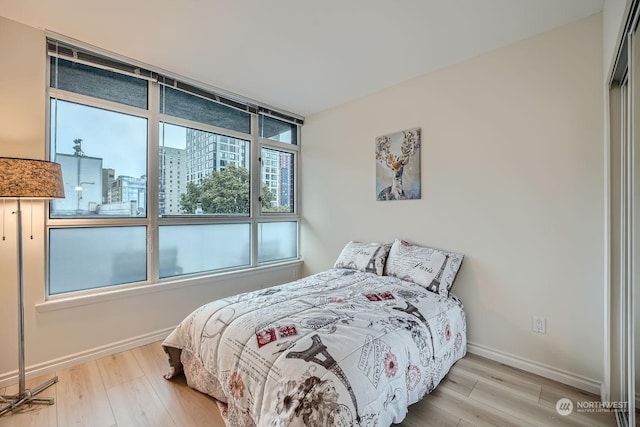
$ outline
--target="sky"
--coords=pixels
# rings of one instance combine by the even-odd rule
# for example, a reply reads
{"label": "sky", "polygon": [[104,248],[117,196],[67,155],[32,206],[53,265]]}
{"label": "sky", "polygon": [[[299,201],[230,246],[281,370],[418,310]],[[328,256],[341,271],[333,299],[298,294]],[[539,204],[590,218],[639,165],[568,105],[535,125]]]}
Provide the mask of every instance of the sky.
{"label": "sky", "polygon": [[[115,170],[116,177],[120,175],[138,177],[147,174],[147,119],[144,118],[82,105],[65,101],[53,99],[51,109],[51,133],[52,153],[74,154],[74,139],[82,138],[82,150],[86,156],[103,158],[103,168],[111,168]],[[166,147],[186,148],[186,128],[168,124],[161,124],[160,137]]]}

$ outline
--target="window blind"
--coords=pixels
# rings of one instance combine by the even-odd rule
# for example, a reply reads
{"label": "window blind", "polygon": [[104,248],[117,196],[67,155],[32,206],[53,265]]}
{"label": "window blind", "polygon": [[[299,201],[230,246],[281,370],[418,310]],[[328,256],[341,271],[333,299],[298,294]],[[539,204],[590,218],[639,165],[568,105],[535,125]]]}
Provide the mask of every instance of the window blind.
{"label": "window blind", "polygon": [[160,84],[204,98],[249,113],[266,115],[298,125],[303,125],[305,120],[301,117],[287,113],[245,98],[206,87],[197,85],[175,76],[170,76],[165,73],[155,70],[151,67],[143,67],[93,52],[85,48],[52,38],[47,38],[47,49],[49,56],[55,57],[104,69],[148,80],[156,81]]}

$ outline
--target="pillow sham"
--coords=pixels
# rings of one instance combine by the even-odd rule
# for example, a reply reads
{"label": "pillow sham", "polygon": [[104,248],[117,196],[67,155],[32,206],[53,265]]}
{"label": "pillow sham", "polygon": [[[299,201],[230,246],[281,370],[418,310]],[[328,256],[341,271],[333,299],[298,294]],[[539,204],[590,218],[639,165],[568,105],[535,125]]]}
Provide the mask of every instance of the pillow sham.
{"label": "pillow sham", "polygon": [[342,268],[351,269],[383,275],[384,271],[385,262],[391,246],[387,244],[371,243],[366,243],[351,241],[346,244],[335,263],[333,268]]}
{"label": "pillow sham", "polygon": [[437,294],[447,298],[463,259],[463,255],[455,253],[447,252],[432,248],[415,245],[400,239],[396,239],[391,247],[386,264],[386,275],[413,282]]}

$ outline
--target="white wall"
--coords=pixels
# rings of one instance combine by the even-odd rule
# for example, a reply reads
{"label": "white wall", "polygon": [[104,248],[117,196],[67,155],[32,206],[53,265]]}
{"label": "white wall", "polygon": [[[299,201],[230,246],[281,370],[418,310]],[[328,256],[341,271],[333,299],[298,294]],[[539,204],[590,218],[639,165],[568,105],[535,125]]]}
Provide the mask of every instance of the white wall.
{"label": "white wall", "polygon": [[[125,293],[106,301],[76,306],[59,306],[37,310],[35,305],[44,301],[45,278],[44,205],[42,201],[33,204],[33,240],[29,240],[30,220],[30,204],[25,205],[25,309],[27,366],[30,371],[36,366],[41,373],[66,364],[159,337],[197,307],[216,298],[291,280],[296,276],[297,267],[267,270],[258,275],[239,278],[230,277],[212,284],[191,286],[132,295]],[[0,156],[37,158],[42,159],[45,155],[45,87],[46,48],[44,32],[0,17],[0,127]],[[16,294],[17,272],[15,216],[11,214],[15,203],[0,201],[0,226],[4,217],[6,241],[0,240],[0,344],[0,388],[13,380],[17,366],[17,298]]]}
{"label": "white wall", "polygon": [[[303,130],[302,173],[302,244],[306,274],[331,267],[341,248],[350,239],[387,242],[399,237],[467,255],[453,290],[465,302],[470,342],[597,384],[603,380],[603,196],[603,128],[602,15],[598,14],[567,26],[423,76],[307,118]],[[414,127],[422,128],[422,200],[383,202],[375,201],[374,137]],[[547,317],[547,335],[531,333],[533,314]]]}

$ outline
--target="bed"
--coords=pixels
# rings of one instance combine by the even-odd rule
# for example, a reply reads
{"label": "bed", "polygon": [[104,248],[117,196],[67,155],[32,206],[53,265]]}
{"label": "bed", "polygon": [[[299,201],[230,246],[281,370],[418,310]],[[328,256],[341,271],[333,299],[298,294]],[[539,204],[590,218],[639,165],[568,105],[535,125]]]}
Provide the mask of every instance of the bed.
{"label": "bed", "polygon": [[[466,354],[466,322],[462,302],[449,291],[462,260],[462,255],[443,252],[441,257],[433,252],[421,253],[419,269],[412,269],[415,259],[403,252],[395,262],[396,244],[403,245],[400,250],[410,247],[409,243],[397,240],[391,245],[348,243],[332,269],[286,284],[210,302],[197,309],[183,320],[163,343],[170,365],[169,379],[184,371],[188,385],[215,398],[218,403],[227,426],[387,426],[404,420],[409,405],[418,401],[435,388],[456,361]],[[364,255],[359,245],[368,245]],[[400,268],[391,264],[398,261]]]}

